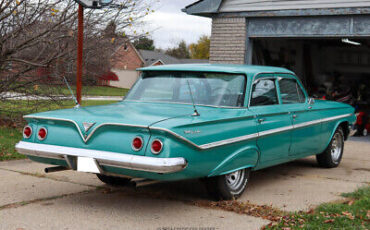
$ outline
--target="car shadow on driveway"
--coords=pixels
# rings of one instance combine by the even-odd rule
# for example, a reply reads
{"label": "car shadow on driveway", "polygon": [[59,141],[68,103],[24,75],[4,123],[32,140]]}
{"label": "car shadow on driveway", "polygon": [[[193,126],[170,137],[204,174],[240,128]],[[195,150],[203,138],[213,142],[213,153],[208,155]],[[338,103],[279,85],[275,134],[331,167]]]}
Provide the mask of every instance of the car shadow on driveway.
{"label": "car shadow on driveway", "polygon": [[[188,201],[205,200],[211,200],[208,194],[204,184],[201,180],[194,179],[196,180],[188,180],[172,182],[161,182],[154,184],[141,187],[136,187],[132,186],[126,187],[125,186],[119,187],[115,187],[112,189],[117,189],[123,192],[134,195],[147,195],[151,197],[164,198],[174,200]],[[294,178],[298,176],[295,172],[298,167],[302,172],[307,171],[317,166],[312,159],[303,159],[273,167],[258,171],[252,173],[250,183],[247,188],[254,187],[254,189],[259,189],[263,191],[265,185],[277,180],[288,180],[293,177]],[[107,186],[107,188],[113,188],[108,186]]]}

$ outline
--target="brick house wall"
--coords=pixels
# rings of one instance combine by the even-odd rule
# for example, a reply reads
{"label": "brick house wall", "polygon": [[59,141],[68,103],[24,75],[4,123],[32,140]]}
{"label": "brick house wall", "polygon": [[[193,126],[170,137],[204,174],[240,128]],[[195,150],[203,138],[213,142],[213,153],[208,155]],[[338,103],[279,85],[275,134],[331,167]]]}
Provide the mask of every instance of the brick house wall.
{"label": "brick house wall", "polygon": [[212,29],[210,51],[210,63],[218,63],[241,64],[245,64],[246,36],[246,18],[212,18]]}
{"label": "brick house wall", "polygon": [[123,45],[119,47],[113,55],[111,60],[112,66],[113,69],[128,70],[136,70],[136,69],[144,66],[144,64],[136,50],[130,42],[128,42]]}
{"label": "brick house wall", "polygon": [[114,87],[125,88],[131,88],[136,81],[139,76],[136,69],[144,66],[144,62],[140,56],[138,52],[129,41],[118,48],[112,56],[111,63],[112,67],[111,71],[115,73],[119,80],[117,81],[110,81],[109,85]]}

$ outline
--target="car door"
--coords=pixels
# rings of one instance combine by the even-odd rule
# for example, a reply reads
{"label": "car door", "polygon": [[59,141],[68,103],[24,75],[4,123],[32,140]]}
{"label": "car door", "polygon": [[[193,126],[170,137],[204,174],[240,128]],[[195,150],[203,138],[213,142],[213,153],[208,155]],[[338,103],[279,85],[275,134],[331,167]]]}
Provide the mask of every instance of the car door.
{"label": "car door", "polygon": [[262,168],[282,162],[286,161],[288,157],[291,140],[291,117],[286,110],[283,109],[280,104],[277,89],[277,78],[272,74],[263,74],[254,80],[251,91],[249,108],[256,116],[256,120],[259,133],[259,136],[257,140],[257,144],[260,150],[260,160],[258,168]]}
{"label": "car door", "polygon": [[320,122],[314,122],[316,121],[320,121],[320,113],[313,108],[314,105],[309,105],[307,95],[302,86],[293,75],[279,75],[278,80],[278,85],[280,100],[284,109],[290,112],[293,126],[292,135],[292,142],[289,155],[294,156],[309,155],[316,154],[320,147],[320,138],[321,126]]}

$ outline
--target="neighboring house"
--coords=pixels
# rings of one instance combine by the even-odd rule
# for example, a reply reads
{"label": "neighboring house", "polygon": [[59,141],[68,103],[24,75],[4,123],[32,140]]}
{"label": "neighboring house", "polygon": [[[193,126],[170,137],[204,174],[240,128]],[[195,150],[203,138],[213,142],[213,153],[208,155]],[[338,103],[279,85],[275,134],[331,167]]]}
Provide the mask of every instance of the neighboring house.
{"label": "neighboring house", "polygon": [[114,87],[125,88],[130,88],[135,82],[139,76],[139,72],[136,71],[137,68],[149,66],[164,65],[172,64],[199,63],[208,63],[208,60],[190,59],[178,59],[165,54],[158,51],[142,50],[137,50],[131,42],[126,42],[119,47],[112,56],[111,63],[112,67],[112,71],[117,75],[119,81],[110,81],[109,85]]}
{"label": "neighboring house", "polygon": [[312,92],[325,82],[333,82],[341,80],[343,84],[351,85],[354,91],[359,82],[370,82],[370,0],[243,0],[200,0],[186,7],[183,11],[188,14],[193,15],[207,17],[212,19],[212,28],[210,52],[210,63],[224,63],[270,65],[286,67],[296,72],[308,88]]}

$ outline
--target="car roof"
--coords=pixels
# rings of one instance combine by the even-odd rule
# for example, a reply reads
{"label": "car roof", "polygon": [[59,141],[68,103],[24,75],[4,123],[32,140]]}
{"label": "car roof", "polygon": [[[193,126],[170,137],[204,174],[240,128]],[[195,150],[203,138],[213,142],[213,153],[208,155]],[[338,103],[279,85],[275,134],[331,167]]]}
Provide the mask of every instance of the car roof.
{"label": "car roof", "polygon": [[203,72],[215,72],[230,73],[253,74],[253,75],[261,73],[281,73],[294,74],[293,72],[287,69],[279,67],[264,66],[252,65],[245,65],[223,64],[177,64],[175,65],[170,65],[152,66],[136,69],[139,71],[180,71]]}

